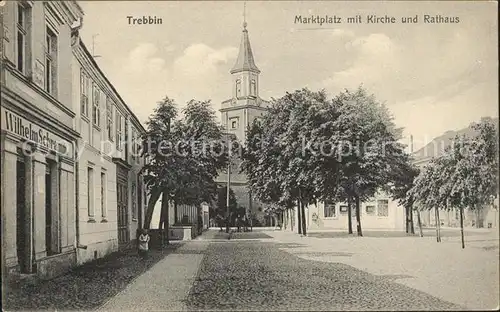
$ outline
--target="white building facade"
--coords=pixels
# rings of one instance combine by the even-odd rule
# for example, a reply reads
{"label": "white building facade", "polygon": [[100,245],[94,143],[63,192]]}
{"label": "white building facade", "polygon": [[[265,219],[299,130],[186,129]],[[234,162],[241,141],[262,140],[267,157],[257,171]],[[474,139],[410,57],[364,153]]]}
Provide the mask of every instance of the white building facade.
{"label": "white building facade", "polygon": [[75,31],[72,68],[73,68],[73,84],[79,86],[73,96],[73,101],[78,112],[76,118],[76,127],[82,137],[78,141],[79,154],[78,169],[77,234],[78,262],[82,263],[104,256],[127,246],[136,239],[137,229],[142,228],[141,224],[147,198],[144,191],[141,170],[145,160],[140,155],[140,140],[145,134],[145,130],[138,120],[103,73],[86,47]]}

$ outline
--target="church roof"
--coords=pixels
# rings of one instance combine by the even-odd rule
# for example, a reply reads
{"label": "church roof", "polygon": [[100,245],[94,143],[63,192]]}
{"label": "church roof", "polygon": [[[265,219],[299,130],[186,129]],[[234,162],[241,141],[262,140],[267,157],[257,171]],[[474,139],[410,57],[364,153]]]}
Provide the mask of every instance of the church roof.
{"label": "church roof", "polygon": [[248,32],[246,28],[246,23],[244,23],[243,34],[240,46],[238,57],[236,63],[231,71],[231,74],[241,71],[246,71],[246,70],[255,72],[260,73],[260,71],[255,64],[253,55],[249,39]]}

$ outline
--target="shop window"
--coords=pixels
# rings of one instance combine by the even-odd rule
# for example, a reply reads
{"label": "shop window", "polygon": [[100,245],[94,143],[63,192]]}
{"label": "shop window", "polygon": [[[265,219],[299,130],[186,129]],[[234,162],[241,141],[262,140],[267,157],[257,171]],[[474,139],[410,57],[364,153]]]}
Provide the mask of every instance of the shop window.
{"label": "shop window", "polygon": [[59,193],[59,175],[57,163],[51,159],[47,159],[45,179],[45,242],[47,255],[52,255],[60,252],[59,247],[59,234],[58,221],[59,217],[58,213]]}
{"label": "shop window", "polygon": [[28,253],[29,249],[29,239],[30,231],[25,227],[31,223],[28,221],[29,215],[25,212],[27,211],[26,202],[27,195],[26,186],[26,161],[22,150],[17,152],[19,156],[16,163],[16,236],[16,245],[18,262],[21,273],[27,273],[30,271],[27,266],[27,261],[29,257]]}

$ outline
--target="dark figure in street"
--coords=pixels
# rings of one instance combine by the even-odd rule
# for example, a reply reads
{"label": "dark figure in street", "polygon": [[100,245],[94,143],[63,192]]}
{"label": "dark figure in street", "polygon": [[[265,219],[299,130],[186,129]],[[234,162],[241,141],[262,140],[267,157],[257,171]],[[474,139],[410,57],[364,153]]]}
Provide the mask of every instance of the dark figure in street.
{"label": "dark figure in street", "polygon": [[150,237],[147,231],[148,230],[142,229],[138,239],[138,250],[139,254],[142,258],[146,259],[148,255],[149,245]]}

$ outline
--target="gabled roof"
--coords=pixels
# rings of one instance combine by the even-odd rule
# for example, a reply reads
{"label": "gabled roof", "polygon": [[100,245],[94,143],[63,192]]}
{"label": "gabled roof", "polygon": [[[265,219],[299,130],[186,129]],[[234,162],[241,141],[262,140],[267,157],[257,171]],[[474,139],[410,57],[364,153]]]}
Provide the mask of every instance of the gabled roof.
{"label": "gabled roof", "polygon": [[[429,160],[435,157],[438,157],[443,155],[446,148],[452,145],[453,140],[458,136],[462,136],[473,137],[478,135],[477,131],[472,129],[472,123],[469,127],[455,131],[447,131],[442,135],[433,139],[432,141],[423,147],[412,154],[414,162],[421,162],[425,160]],[[499,118],[483,117],[482,120],[492,120],[498,126]]]}
{"label": "gabled roof", "polygon": [[249,39],[248,32],[246,28],[246,23],[244,23],[243,33],[238,56],[236,63],[233,68],[230,72],[231,74],[242,71],[252,71],[260,73],[260,71],[255,64],[253,55]]}

